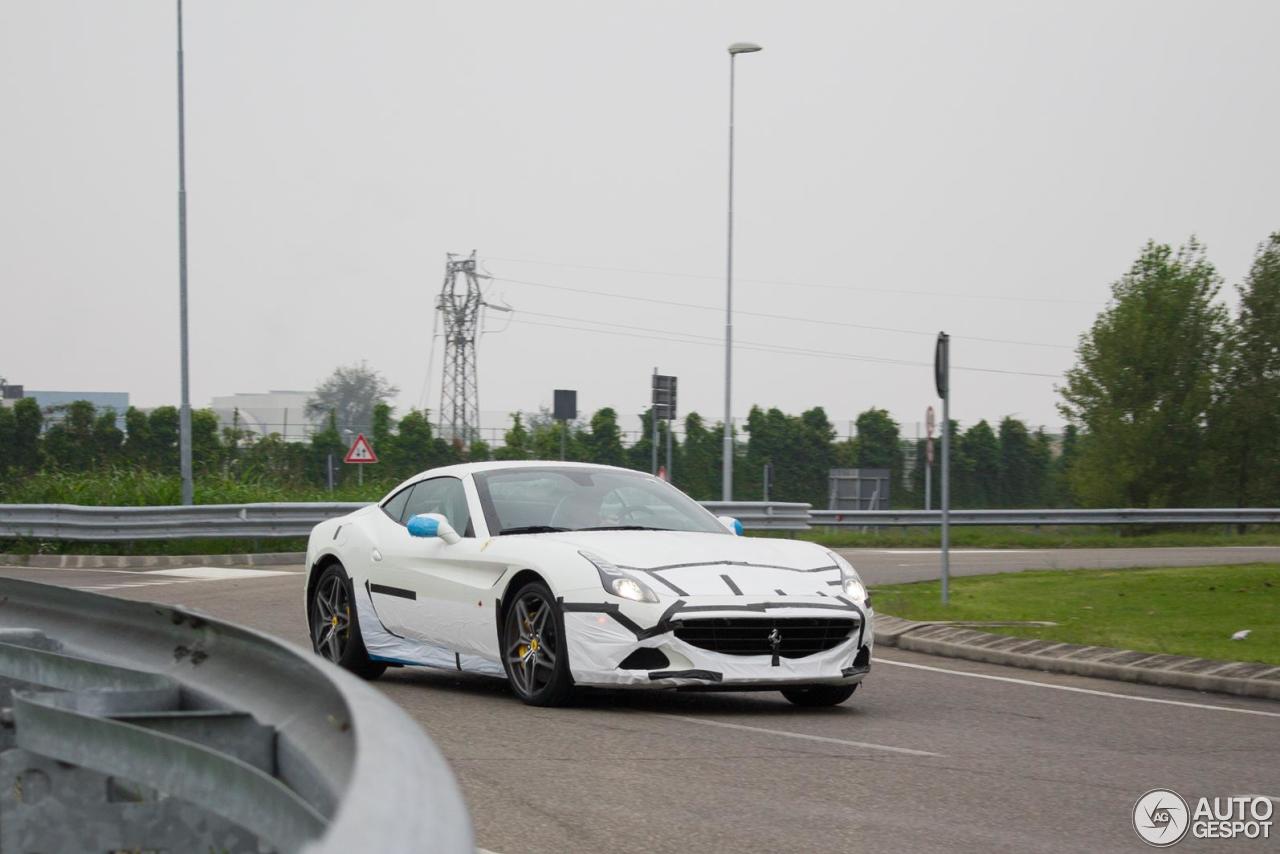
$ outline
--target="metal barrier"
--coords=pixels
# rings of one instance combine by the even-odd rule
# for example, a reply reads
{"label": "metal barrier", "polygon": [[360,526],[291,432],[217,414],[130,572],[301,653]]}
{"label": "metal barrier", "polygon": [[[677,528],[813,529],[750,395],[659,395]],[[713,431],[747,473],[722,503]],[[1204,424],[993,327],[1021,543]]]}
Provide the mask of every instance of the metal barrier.
{"label": "metal barrier", "polygon": [[[69,505],[0,505],[0,539],[67,540],[99,542],[220,538],[259,539],[304,537],[321,521],[366,506],[362,503],[277,503],[151,507],[100,507]],[[1055,525],[1202,524],[1247,525],[1280,523],[1280,508],[1183,508],[1175,509],[1077,509],[951,510],[950,521],[952,525]],[[936,526],[942,521],[940,511],[902,510],[829,511],[812,509],[810,504],[778,502],[702,502],[710,512],[739,518],[747,530],[804,531],[811,527]]]}
{"label": "metal barrier", "polygon": [[767,502],[701,502],[703,506],[714,514],[734,517],[741,521],[746,530],[771,530],[794,531],[808,530],[810,526],[811,505],[803,503]]}
{"label": "metal barrier", "polygon": [[[950,510],[950,525],[1026,526],[1031,525],[1067,526],[1072,525],[1117,526],[1135,524],[1160,525],[1203,524],[1244,525],[1280,523],[1280,508],[1199,508],[1143,509],[1076,509],[1064,510],[1042,509],[968,510]],[[813,510],[809,515],[809,525],[817,527],[911,526],[937,526],[941,524],[941,511],[904,510],[848,511]]]}
{"label": "metal barrier", "polygon": [[321,521],[367,506],[360,502],[300,503],[127,507],[103,507],[72,505],[0,505],[0,537],[104,542],[202,538],[235,538],[246,539],[304,537]]}
{"label": "metal barrier", "polygon": [[189,850],[302,852],[320,854],[356,851],[474,851],[470,823],[459,791],[446,763],[415,722],[384,696],[345,671],[263,634],[181,609],[11,579],[0,581],[0,851]]}

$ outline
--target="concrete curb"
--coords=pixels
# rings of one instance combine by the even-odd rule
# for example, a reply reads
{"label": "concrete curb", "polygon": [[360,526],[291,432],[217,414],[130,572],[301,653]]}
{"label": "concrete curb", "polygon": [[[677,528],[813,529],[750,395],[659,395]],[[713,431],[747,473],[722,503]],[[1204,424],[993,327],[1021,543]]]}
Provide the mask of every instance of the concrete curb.
{"label": "concrete curb", "polygon": [[163,555],[143,556],[87,555],[18,555],[0,554],[0,565],[18,567],[77,569],[145,569],[198,566],[225,567],[259,567],[304,564],[305,552],[283,552],[278,553],[202,555],[184,556]]}
{"label": "concrete curb", "polygon": [[993,634],[947,624],[915,622],[885,615],[876,615],[874,627],[876,643],[915,652],[1023,668],[1131,682],[1276,700],[1280,700],[1280,667],[1267,664],[1213,660],[1080,645]]}

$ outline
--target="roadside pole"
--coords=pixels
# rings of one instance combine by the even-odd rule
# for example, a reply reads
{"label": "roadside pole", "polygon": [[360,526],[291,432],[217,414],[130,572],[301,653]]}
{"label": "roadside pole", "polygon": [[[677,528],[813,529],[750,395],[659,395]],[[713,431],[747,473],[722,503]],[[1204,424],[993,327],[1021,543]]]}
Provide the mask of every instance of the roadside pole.
{"label": "roadside pole", "polygon": [[556,389],[553,393],[553,417],[560,425],[560,460],[565,461],[567,454],[567,446],[568,424],[577,419],[578,415],[576,403],[576,390]]}
{"label": "roadside pole", "polygon": [[942,449],[941,472],[941,600],[944,605],[949,604],[949,455],[950,447],[949,390],[949,335],[941,331],[938,336],[935,353],[935,380],[938,393],[942,400]]}
{"label": "roadside pole", "polygon": [[192,429],[190,398],[189,365],[187,241],[185,162],[185,92],[182,0],[177,0],[176,9],[177,13],[178,153],[178,170],[180,298],[180,373],[181,395],[179,426],[179,454],[181,485],[181,500],[183,505],[193,505]]}
{"label": "roadside pole", "polygon": [[656,401],[656,394],[658,371],[656,366],[653,372],[653,387],[655,391],[655,395],[650,409],[652,433],[651,447],[652,455],[651,473],[656,477],[658,470],[658,407]]}
{"label": "roadside pole", "polygon": [[667,423],[666,440],[666,479],[668,483],[673,483],[673,449],[672,420],[668,419]]}
{"label": "roadside pole", "polygon": [[934,464],[933,437],[935,429],[935,416],[933,407],[929,406],[926,411],[926,427],[925,484],[925,499],[924,508],[927,512],[932,509],[932,469]]}

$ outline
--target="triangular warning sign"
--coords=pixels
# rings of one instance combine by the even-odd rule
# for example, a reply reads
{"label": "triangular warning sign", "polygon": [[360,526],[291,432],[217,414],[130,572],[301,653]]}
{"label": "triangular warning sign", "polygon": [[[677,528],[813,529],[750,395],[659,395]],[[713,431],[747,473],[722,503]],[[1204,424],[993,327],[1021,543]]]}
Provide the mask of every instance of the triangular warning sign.
{"label": "triangular warning sign", "polygon": [[347,453],[344,459],[344,463],[363,464],[377,463],[378,460],[370,444],[363,434],[358,434]]}

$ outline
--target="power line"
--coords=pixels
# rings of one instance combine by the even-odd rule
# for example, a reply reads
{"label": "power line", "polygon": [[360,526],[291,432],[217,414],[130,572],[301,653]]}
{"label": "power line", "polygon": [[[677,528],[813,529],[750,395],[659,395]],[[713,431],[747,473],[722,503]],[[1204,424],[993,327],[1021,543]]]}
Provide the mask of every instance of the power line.
{"label": "power line", "polygon": [[[541,322],[522,319],[518,316],[512,318],[512,323],[549,328],[596,333],[677,343],[720,347],[724,341],[706,336],[696,336],[685,333],[667,333],[661,330],[595,321],[586,322],[648,332],[661,333],[656,335]],[[838,353],[754,342],[735,342],[735,348],[787,355],[793,355],[873,363],[895,366],[931,367],[933,363],[845,353]],[[975,372],[1060,379],[1062,375],[970,366],[951,365],[952,369]],[[539,315],[553,318],[557,315]],[[685,337],[669,337],[676,334]]]}
{"label": "power line", "polygon": [[[1095,301],[1062,298],[969,294],[964,294],[910,289],[882,288],[848,285],[836,285],[806,282],[743,278],[735,276],[735,282],[746,282],[773,285],[843,291],[860,291],[893,295],[905,295],[979,300],[1096,305]],[[489,260],[511,263],[540,265],[596,271],[710,280],[719,280],[723,276],[667,271],[609,267],[525,259],[500,258],[489,255]]]}
{"label": "power line", "polygon": [[[635,295],[596,291],[582,288],[496,276],[491,276],[492,280],[602,297],[606,297],[707,311],[722,312],[724,307],[689,303]],[[755,312],[735,309],[735,314],[777,320],[782,320],[856,329],[927,337],[931,339],[936,337],[936,332],[886,327],[771,313]],[[973,336],[952,335],[953,338],[991,343],[1068,350],[1074,349],[1066,345]]]}

